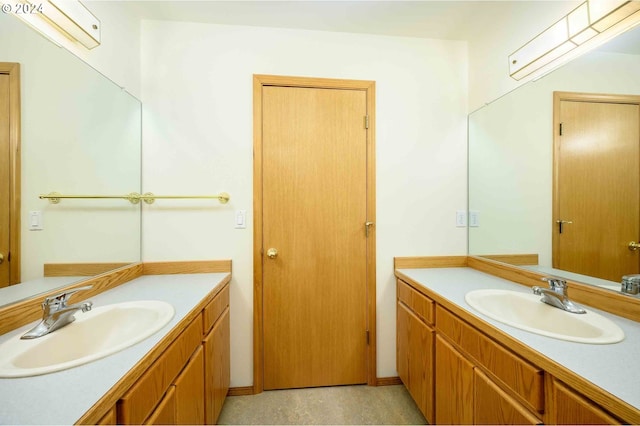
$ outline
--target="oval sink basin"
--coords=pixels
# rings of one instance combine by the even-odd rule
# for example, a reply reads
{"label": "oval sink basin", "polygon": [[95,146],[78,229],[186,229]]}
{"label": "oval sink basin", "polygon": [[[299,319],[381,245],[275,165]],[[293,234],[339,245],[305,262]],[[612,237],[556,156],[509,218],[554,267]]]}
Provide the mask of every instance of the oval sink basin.
{"label": "oval sink basin", "polygon": [[573,314],[551,306],[540,301],[541,296],[507,290],[489,289],[471,291],[465,295],[466,302],[477,311],[495,320],[514,327],[541,335],[563,340],[583,343],[600,344],[608,344],[620,342],[624,339],[624,333],[620,327],[610,320],[594,312],[587,310],[587,314]]}
{"label": "oval sink basin", "polygon": [[168,303],[160,301],[134,301],[97,307],[86,313],[79,312],[75,314],[76,320],[72,323],[47,335],[31,340],[20,340],[21,335],[17,335],[0,345],[0,377],[24,377],[45,374],[70,368],[97,360],[129,347],[152,335],[166,325],[174,317],[174,307]]}

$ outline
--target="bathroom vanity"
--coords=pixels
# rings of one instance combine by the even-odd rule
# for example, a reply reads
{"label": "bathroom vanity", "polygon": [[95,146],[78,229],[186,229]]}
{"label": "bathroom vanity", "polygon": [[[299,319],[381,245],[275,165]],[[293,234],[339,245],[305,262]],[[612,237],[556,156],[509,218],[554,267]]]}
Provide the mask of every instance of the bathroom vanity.
{"label": "bathroom vanity", "polygon": [[[109,356],[72,368],[48,374],[18,378],[0,378],[0,424],[11,424],[211,424],[215,423],[227,393],[230,379],[229,330],[229,301],[230,261],[227,272],[190,273],[182,268],[173,268],[168,274],[164,268],[145,267],[145,274],[101,293],[90,297],[95,307],[140,300],[157,300],[170,303],[176,309],[173,318],[159,331],[142,341]],[[31,323],[0,336],[0,344],[16,335],[21,335],[35,324]]]}
{"label": "bathroom vanity", "polygon": [[465,294],[478,289],[496,289],[530,293],[531,288],[467,266],[463,257],[453,262],[427,262],[422,266],[396,264],[397,290],[397,368],[400,377],[430,424],[637,424],[640,420],[640,397],[637,392],[637,385],[640,381],[640,369],[635,362],[625,361],[640,351],[640,323],[586,306],[588,311],[596,312],[612,321],[624,331],[625,339],[615,344],[586,344],[552,338],[522,330],[495,320],[474,310],[465,300]]}

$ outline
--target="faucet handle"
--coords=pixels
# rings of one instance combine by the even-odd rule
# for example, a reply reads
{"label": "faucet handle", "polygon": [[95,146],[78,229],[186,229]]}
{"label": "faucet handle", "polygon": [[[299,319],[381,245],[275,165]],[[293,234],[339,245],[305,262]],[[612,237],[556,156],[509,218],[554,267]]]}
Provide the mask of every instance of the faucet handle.
{"label": "faucet handle", "polygon": [[60,293],[53,296],[47,297],[42,304],[43,308],[47,308],[45,307],[60,305],[61,308],[66,306],[66,304],[70,297],[77,292],[91,289],[93,287],[90,285],[81,287],[73,288]]}
{"label": "faucet handle", "polygon": [[544,277],[540,280],[548,282],[550,289],[557,293],[565,295],[567,294],[568,287],[566,282],[564,279],[556,277]]}

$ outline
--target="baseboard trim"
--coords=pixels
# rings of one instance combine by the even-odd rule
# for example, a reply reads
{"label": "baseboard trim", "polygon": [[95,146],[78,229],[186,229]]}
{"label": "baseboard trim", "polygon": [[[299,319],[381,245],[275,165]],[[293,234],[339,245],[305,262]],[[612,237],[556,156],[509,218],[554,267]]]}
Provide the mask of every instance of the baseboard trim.
{"label": "baseboard trim", "polygon": [[228,396],[239,396],[254,395],[254,390],[253,386],[246,386],[244,387],[235,387],[229,388],[227,395]]}
{"label": "baseboard trim", "polygon": [[382,378],[377,378],[376,385],[379,386],[399,385],[403,383],[399,377],[384,377]]}

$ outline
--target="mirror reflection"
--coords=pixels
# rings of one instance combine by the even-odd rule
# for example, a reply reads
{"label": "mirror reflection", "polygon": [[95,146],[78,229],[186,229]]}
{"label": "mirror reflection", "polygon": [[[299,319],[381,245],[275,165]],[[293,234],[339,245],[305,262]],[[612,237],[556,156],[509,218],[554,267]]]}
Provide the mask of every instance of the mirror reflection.
{"label": "mirror reflection", "polygon": [[[139,101],[66,50],[58,47],[12,16],[0,14],[0,39],[11,42],[0,43],[0,62],[20,64],[20,103],[21,153],[20,228],[10,236],[6,235],[10,226],[2,224],[0,252],[7,249],[7,238],[20,238],[19,285],[8,285],[16,279],[0,273],[0,306],[140,260],[140,207],[123,200],[62,200],[58,205],[39,199],[38,195],[53,192],[82,195],[118,195],[141,191],[141,106]],[[8,196],[0,191],[0,218],[9,214]],[[0,99],[6,104],[6,92]],[[0,108],[6,119],[7,109]]]}
{"label": "mirror reflection", "polygon": [[[469,210],[471,218],[469,232],[469,254],[483,256],[618,291],[622,275],[638,273],[640,253],[630,249],[629,244],[639,239],[638,185],[639,151],[637,101],[640,90],[640,27],[625,33],[596,50],[576,59],[542,78],[523,86],[469,115]],[[571,114],[577,114],[577,122],[572,121],[572,131],[560,138],[558,125]],[[585,108],[589,101],[601,109],[608,105],[615,110],[604,123],[596,124],[606,113]],[[631,145],[621,146],[620,126],[631,127]],[[570,242],[560,239],[571,234],[579,236]],[[594,94],[612,95],[594,102]],[[560,145],[574,138],[573,145]],[[560,102],[562,95],[567,98],[565,105]],[[557,92],[554,112],[554,92]]]}

